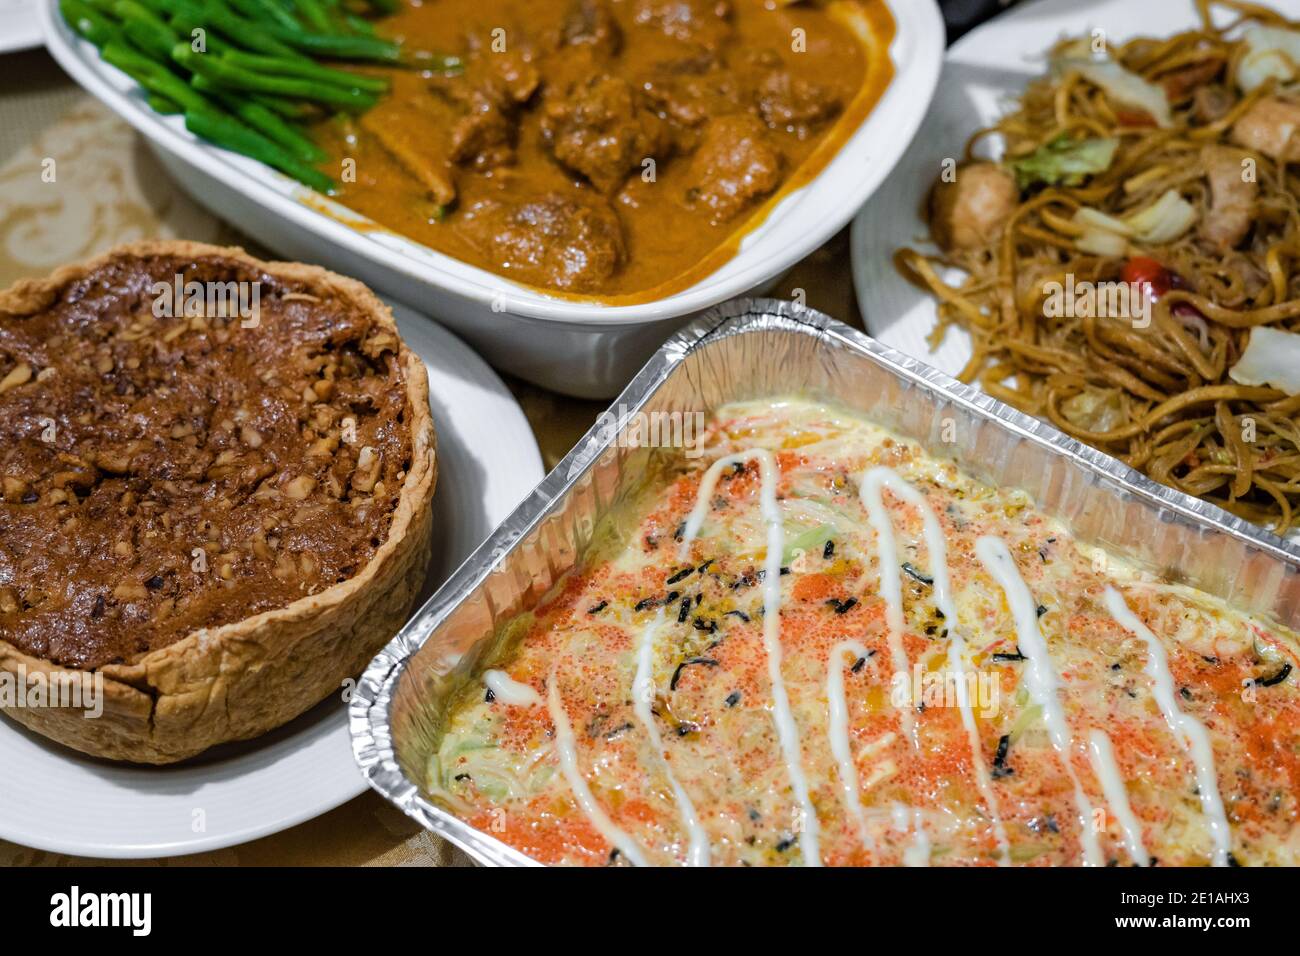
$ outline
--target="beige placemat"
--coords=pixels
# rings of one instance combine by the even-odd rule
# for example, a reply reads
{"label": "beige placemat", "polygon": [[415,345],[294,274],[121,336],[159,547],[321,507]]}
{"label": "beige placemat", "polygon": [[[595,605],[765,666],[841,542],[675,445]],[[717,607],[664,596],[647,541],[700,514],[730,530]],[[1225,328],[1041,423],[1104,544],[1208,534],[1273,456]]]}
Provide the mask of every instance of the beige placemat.
{"label": "beige placemat", "polygon": [[[43,275],[61,264],[89,257],[122,242],[145,238],[178,238],[243,245],[258,253],[256,246],[194,203],[175,186],[134,131],[74,85],[42,50],[3,59],[4,73],[17,64],[24,79],[0,88],[0,288],[20,278]],[[278,834],[225,850],[134,863],[180,865],[464,865],[470,861],[460,852],[421,828],[371,791],[331,812]],[[507,382],[532,426],[548,470],[555,465],[588,429],[607,404],[565,397],[507,377]],[[859,325],[848,269],[848,239],[845,231],[804,261],[783,280],[772,295],[792,298],[801,289],[809,306]],[[0,865],[65,866],[99,861],[44,852],[0,840]]]}

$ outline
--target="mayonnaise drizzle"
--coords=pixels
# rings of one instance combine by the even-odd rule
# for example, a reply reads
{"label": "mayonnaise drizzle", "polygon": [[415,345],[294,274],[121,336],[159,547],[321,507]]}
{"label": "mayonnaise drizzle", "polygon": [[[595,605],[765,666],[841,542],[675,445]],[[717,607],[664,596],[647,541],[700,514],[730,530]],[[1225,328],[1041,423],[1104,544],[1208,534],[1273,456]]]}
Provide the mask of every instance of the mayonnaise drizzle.
{"label": "mayonnaise drizzle", "polygon": [[929,867],[932,851],[930,838],[924,828],[924,818],[920,809],[910,809],[899,803],[895,803],[892,808],[892,818],[895,829],[904,832],[911,830],[913,839],[904,850],[902,860],[903,865],[909,867]]}
{"label": "mayonnaise drizzle", "polygon": [[529,706],[543,704],[542,698],[532,686],[513,680],[506,672],[499,670],[488,670],[482,674],[483,683],[493,694],[496,699],[507,705],[518,706]]}
{"label": "mayonnaise drizzle", "polygon": [[1207,818],[1215,849],[1214,858],[1216,866],[1227,866],[1231,843],[1231,833],[1218,785],[1213,753],[1206,727],[1194,717],[1182,711],[1177,702],[1173,678],[1164,647],[1152,631],[1130,610],[1121,594],[1114,587],[1108,587],[1105,593],[1106,608],[1119,624],[1146,643],[1148,654],[1145,670],[1153,683],[1153,694],[1170,730],[1193,761],[1202,810]]}
{"label": "mayonnaise drizzle", "polygon": [[708,834],[701,824],[692,801],[673,773],[665,754],[665,748],[651,709],[651,703],[656,695],[653,667],[656,635],[665,617],[662,606],[656,616],[643,630],[638,649],[638,664],[632,687],[634,711],[647,732],[665,772],[684,825],[689,835],[687,866],[709,866],[711,849]]}
{"label": "mayonnaise drizzle", "polygon": [[882,491],[885,486],[896,492],[904,483],[888,468],[872,468],[865,473],[861,481],[859,495],[876,535],[878,558],[878,589],[885,604],[888,641],[894,673],[893,678],[909,697],[909,702],[901,711],[902,728],[915,747],[919,745],[910,699],[911,683],[907,678],[909,662],[902,640],[904,625],[900,569],[895,538],[889,516],[884,506]]}
{"label": "mayonnaise drizzle", "polygon": [[1082,788],[1072,763],[1073,741],[1059,697],[1060,684],[1045,641],[1038,626],[1037,605],[1004,542],[998,537],[985,535],[976,542],[976,554],[1005,594],[1013,615],[1021,653],[1027,657],[1024,678],[1031,697],[1041,707],[1051,741],[1073,786],[1075,801],[1080,814],[1080,836],[1086,865],[1102,865],[1104,858],[1093,826],[1093,808]]}
{"label": "mayonnaise drizzle", "polygon": [[573,732],[558,691],[557,669],[553,666],[548,682],[547,708],[555,729],[555,739],[562,772],[579,806],[599,833],[635,866],[649,866],[648,862],[635,842],[607,816],[595,799],[578,766],[575,740]]}
{"label": "mayonnaise drizzle", "polygon": [[[891,521],[884,509],[881,490],[886,487],[896,496],[917,509],[923,519],[923,535],[932,564],[931,571],[936,604],[946,619],[949,637],[948,665],[955,675],[959,706],[972,754],[972,762],[978,788],[989,812],[1000,854],[999,863],[1004,866],[1010,865],[1010,845],[990,782],[966,682],[967,666],[967,645],[959,630],[956,608],[952,598],[945,536],[938,518],[923,494],[888,467],[875,467],[868,471],[861,481],[861,494],[880,542],[881,586],[883,592],[886,586],[885,565],[887,560],[892,570],[890,581],[893,600],[897,601],[897,611],[890,606],[891,597],[886,595],[888,621],[891,637],[895,632],[895,620],[900,636],[902,627],[901,581],[898,572],[898,560]],[[908,666],[905,654],[902,666]]]}
{"label": "mayonnaise drizzle", "polygon": [[828,664],[826,687],[828,703],[828,734],[830,747],[838,765],[843,802],[857,823],[861,843],[874,853],[875,843],[868,829],[866,817],[860,800],[858,775],[851,751],[848,727],[848,718],[843,677],[843,655],[852,653],[855,660],[869,658],[872,653],[857,641],[847,640],[839,643],[832,649]]}
{"label": "mayonnaise drizzle", "polygon": [[1141,840],[1141,827],[1131,808],[1124,782],[1118,768],[1109,737],[1101,729],[1092,729],[1089,735],[1089,757],[1095,773],[1101,783],[1106,800],[1120,825],[1130,857],[1140,866],[1149,866],[1150,858]]}
{"label": "mayonnaise drizzle", "polygon": [[787,770],[800,812],[801,844],[805,865],[820,866],[819,825],[801,762],[799,732],[792,713],[782,673],[782,650],[780,641],[781,561],[784,548],[784,532],[781,512],[776,497],[778,473],[775,458],[769,450],[759,448],[734,453],[716,460],[702,477],[695,504],[685,524],[679,554],[684,559],[689,555],[689,546],[699,532],[707,514],[715,487],[723,469],[754,459],[759,462],[761,479],[760,498],[761,512],[767,528],[767,539],[764,578],[764,607],[763,638],[773,699],[773,717]]}

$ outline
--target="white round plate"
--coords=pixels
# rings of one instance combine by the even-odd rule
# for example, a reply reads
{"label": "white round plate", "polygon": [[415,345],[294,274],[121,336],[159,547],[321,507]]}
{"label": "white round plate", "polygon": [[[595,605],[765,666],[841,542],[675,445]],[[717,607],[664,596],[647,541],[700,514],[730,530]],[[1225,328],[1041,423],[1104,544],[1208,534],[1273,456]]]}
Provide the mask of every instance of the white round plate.
{"label": "white round plate", "polygon": [[28,49],[42,45],[43,41],[42,30],[37,9],[36,0],[0,0],[0,54]]}
{"label": "white round plate", "polygon": [[[960,160],[970,135],[1003,115],[1031,79],[1046,73],[1045,52],[1063,36],[1082,36],[1100,28],[1111,41],[1122,42],[1136,35],[1163,37],[1194,27],[1199,22],[1192,0],[1098,0],[1090,4],[1075,0],[1030,0],[965,35],[949,50],[929,114],[909,149],[889,178],[860,211],[852,227],[852,267],[856,293],[867,330],[881,342],[955,375],[971,356],[970,342],[964,330],[950,329],[937,351],[926,342],[936,322],[935,299],[903,278],[894,267],[893,255],[902,245],[933,251],[921,213],[925,199],[946,158]],[[1291,17],[1300,16],[1300,0],[1266,0],[1267,4]]]}
{"label": "white round plate", "polygon": [[[353,760],[345,704],[339,695],[261,739],[217,748],[194,761],[172,768],[124,766],[83,756],[29,732],[7,719],[0,719],[0,763],[6,779],[0,789],[0,837],[32,847],[65,854],[118,858],[156,857],[218,849],[277,832],[328,811],[363,792],[366,786]],[[429,369],[430,399],[438,442],[438,475],[434,506],[434,556],[424,596],[430,594],[518,504],[544,476],[541,456],[525,416],[503,383],[478,356],[451,333],[404,307],[393,305],[401,334]]]}

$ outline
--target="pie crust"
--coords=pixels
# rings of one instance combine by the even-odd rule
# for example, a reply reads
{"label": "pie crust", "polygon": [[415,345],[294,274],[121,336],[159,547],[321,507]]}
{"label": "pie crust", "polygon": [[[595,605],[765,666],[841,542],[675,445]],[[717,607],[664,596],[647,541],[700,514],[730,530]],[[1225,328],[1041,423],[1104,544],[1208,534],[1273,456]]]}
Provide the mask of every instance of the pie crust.
{"label": "pie crust", "polygon": [[102,715],[90,718],[81,707],[3,706],[6,713],[27,728],[85,753],[116,760],[160,765],[186,759],[223,742],[254,738],[298,716],[332,693],[343,693],[345,681],[359,673],[374,654],[404,624],[425,579],[431,547],[431,500],[436,479],[436,440],[429,407],[426,372],[418,357],[401,342],[390,310],[362,284],[310,265],[257,261],[242,250],[179,241],[154,241],[125,245],[89,262],[63,267],[44,279],[21,281],[0,293],[0,325],[48,311],[68,288],[118,261],[155,257],[210,264],[213,260],[252,270],[341,309],[392,337],[392,352],[404,378],[405,414],[389,426],[409,435],[409,461],[402,471],[385,537],[352,576],[283,605],[213,627],[189,630],[162,646],[88,668],[69,667],[11,643],[0,618],[0,680],[54,683],[102,676]]}

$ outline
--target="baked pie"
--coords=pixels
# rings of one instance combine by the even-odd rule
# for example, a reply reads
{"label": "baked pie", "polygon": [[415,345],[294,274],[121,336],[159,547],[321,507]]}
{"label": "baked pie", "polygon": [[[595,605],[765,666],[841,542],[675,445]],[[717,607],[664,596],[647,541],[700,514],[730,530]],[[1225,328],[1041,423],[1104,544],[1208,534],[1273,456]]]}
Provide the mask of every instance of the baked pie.
{"label": "baked pie", "polygon": [[[44,706],[0,705],[26,727],[91,755],[147,763],[180,761],[221,742],[255,737],[299,715],[354,676],[406,619],[425,577],[430,549],[431,499],[436,477],[435,438],[422,363],[401,341],[389,309],[360,283],[305,264],[262,262],[238,250],[177,241],[133,244],[0,293],[0,679],[43,682],[52,691]],[[102,686],[102,715],[82,706],[52,706],[59,683]]]}

